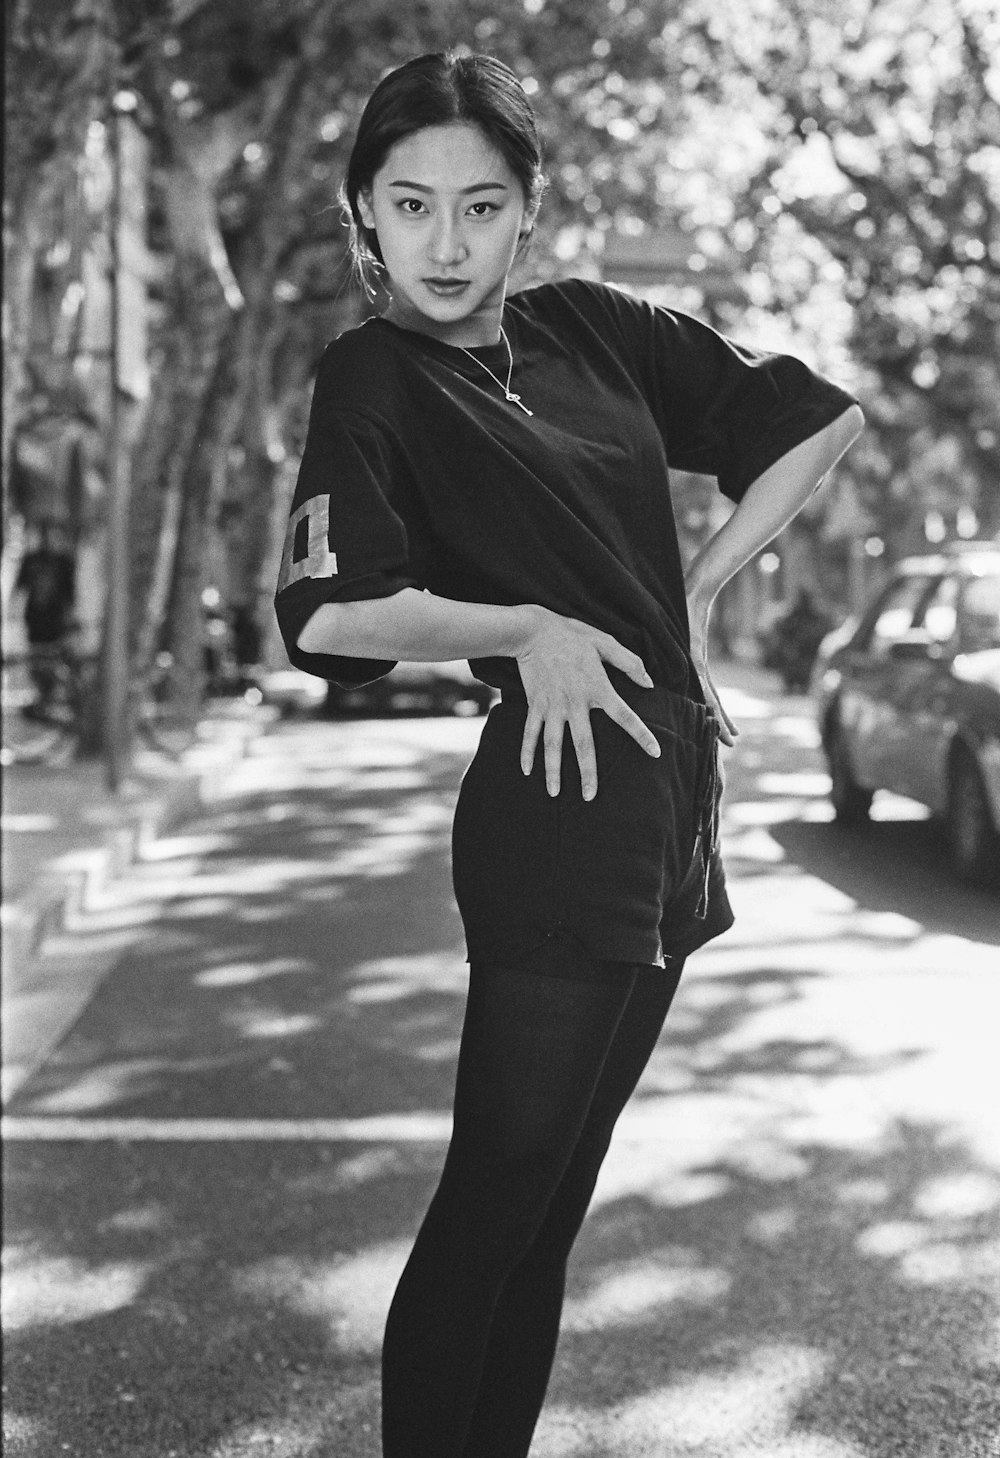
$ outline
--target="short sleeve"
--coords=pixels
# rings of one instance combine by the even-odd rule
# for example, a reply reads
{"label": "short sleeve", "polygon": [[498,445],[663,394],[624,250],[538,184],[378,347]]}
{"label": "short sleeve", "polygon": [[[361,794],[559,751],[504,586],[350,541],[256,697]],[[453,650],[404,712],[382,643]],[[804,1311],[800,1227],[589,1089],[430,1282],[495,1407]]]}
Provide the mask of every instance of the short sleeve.
{"label": "short sleeve", "polygon": [[623,323],[631,335],[652,405],[661,420],[669,465],[679,470],[715,476],[723,493],[738,502],[752,482],[790,450],[824,428],[856,402],[853,396],[791,355],[764,351],[737,343],[696,318],[620,295]]}
{"label": "short sleeve", "polygon": [[342,684],[361,684],[383,676],[395,665],[391,661],[302,652],[296,645],[300,631],[322,603],[387,597],[407,587],[420,587],[420,529],[413,494],[408,488],[405,464],[386,429],[375,420],[337,405],[334,383],[321,365],[315,389],[307,437],[286,532],[275,597],[277,621],[291,662],[308,672]]}

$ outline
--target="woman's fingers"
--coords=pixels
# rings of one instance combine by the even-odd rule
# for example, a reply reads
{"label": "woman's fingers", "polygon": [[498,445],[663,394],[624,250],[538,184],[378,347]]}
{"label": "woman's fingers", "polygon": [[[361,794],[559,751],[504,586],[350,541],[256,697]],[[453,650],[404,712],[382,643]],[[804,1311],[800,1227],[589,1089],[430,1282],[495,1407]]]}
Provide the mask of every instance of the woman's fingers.
{"label": "woman's fingers", "polygon": [[654,734],[639,716],[617,695],[610,704],[600,706],[602,710],[634,739],[643,750],[652,757],[657,758],[661,754],[660,746]]}
{"label": "woman's fingers", "polygon": [[726,710],[715,687],[709,668],[707,640],[703,634],[692,634],[692,657],[709,706],[714,709],[719,725],[719,736],[723,744],[732,747],[740,732],[738,727]]}
{"label": "woman's fingers", "polygon": [[[520,756],[521,771],[526,775],[531,774],[541,735],[547,793],[554,797],[560,793],[562,756],[565,727],[569,727],[579,768],[582,797],[589,802],[596,796],[598,788],[597,757],[589,709],[570,718],[556,717],[543,720],[540,714],[529,709],[525,724]],[[606,714],[637,742],[643,751],[655,758],[660,757],[661,749],[655,735],[638,715],[620,697],[616,696],[607,704],[593,707]]]}
{"label": "woman's fingers", "polygon": [[543,746],[546,786],[548,794],[553,797],[557,796],[560,790],[562,749],[565,725],[565,720],[546,720],[543,733]]}
{"label": "woman's fingers", "polygon": [[602,659],[624,672],[640,686],[648,688],[653,687],[653,681],[648,673],[640,656],[627,649],[612,636],[601,633],[598,651]]}
{"label": "woman's fingers", "polygon": [[[580,773],[581,792],[585,800],[593,800],[598,788],[597,762],[590,713],[596,707],[609,715],[653,758],[661,753],[655,736],[621,697],[615,693],[602,664],[615,666],[643,688],[654,686],[641,658],[608,634],[570,620],[557,620],[561,637],[569,642],[549,642],[555,632],[549,624],[544,653],[533,650],[519,657],[519,669],[529,703],[521,745],[520,764],[523,774],[531,775],[541,738],[547,794],[559,795],[565,730],[569,726]],[[582,654],[578,652],[581,642],[586,645]]]}
{"label": "woman's fingers", "polygon": [[738,727],[727,712],[707,671],[702,674],[702,681],[710,706],[715,710],[719,723],[719,736],[722,742],[729,747],[733,746],[740,732]]}
{"label": "woman's fingers", "polygon": [[582,796],[585,801],[593,800],[597,793],[598,781],[596,754],[592,727],[589,714],[570,720],[570,730],[579,767]]}
{"label": "woman's fingers", "polygon": [[533,767],[537,748],[537,743],[543,722],[540,716],[529,708],[525,723],[520,756],[520,767],[524,775],[530,775]]}
{"label": "woman's fingers", "polygon": [[522,772],[526,775],[531,773],[537,751],[539,736],[541,732],[546,788],[551,797],[558,795],[560,788],[562,747],[565,723],[563,718],[551,718],[543,720],[537,712],[529,709],[522,741],[520,760]]}

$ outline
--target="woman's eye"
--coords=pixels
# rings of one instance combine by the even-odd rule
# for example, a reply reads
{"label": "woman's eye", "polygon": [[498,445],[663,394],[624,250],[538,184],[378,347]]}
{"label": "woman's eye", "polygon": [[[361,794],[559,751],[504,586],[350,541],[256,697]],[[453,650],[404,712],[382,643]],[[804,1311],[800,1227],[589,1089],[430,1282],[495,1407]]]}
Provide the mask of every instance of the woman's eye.
{"label": "woman's eye", "polygon": [[399,205],[402,210],[409,215],[415,216],[420,214],[424,208],[423,202],[417,198],[407,198],[402,200]]}
{"label": "woman's eye", "polygon": [[498,211],[497,205],[493,203],[485,201],[480,201],[473,204],[469,210],[474,216],[482,218],[490,215]]}

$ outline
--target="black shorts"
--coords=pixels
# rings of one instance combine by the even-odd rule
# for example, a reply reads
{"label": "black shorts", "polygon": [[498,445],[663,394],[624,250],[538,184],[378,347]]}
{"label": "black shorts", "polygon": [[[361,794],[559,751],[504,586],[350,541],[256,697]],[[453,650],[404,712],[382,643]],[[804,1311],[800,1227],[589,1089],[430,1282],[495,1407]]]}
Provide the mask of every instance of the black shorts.
{"label": "black shorts", "polygon": [[658,760],[651,757],[601,710],[592,711],[599,784],[595,800],[583,801],[575,750],[568,733],[564,741],[560,793],[554,798],[547,794],[541,744],[530,776],[523,776],[519,762],[527,704],[522,697],[506,697],[490,711],[476,754],[463,779],[453,828],[453,873],[456,898],[464,924],[469,959],[519,964],[536,958],[546,943],[569,946],[594,959],[664,966],[676,962],[734,924],[717,840],[721,793],[717,720],[705,705],[658,687],[646,691],[613,673],[616,688],[654,732],[662,750]]}

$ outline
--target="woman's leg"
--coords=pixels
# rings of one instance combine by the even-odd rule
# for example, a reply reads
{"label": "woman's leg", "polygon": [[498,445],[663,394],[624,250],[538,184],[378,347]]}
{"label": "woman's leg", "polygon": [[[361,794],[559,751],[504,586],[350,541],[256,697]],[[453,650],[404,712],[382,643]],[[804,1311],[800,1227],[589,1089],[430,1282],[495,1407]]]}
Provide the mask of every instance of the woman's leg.
{"label": "woman's leg", "polygon": [[630,1097],[656,1043],[683,969],[680,964],[670,969],[640,968],[595,1089],[588,1115],[572,1157],[531,1248],[506,1281],[496,1308],[474,1412],[463,1452],[465,1458],[520,1458],[527,1453],[542,1404],[555,1352],[564,1293],[567,1257],[581,1226],[618,1117]]}
{"label": "woman's leg", "polygon": [[568,1172],[589,1115],[596,1087],[637,976],[631,968],[611,980],[582,981],[478,963],[472,967],[456,1084],[454,1131],[441,1179],[396,1292],[388,1317],[383,1352],[383,1451],[386,1458],[461,1458],[483,1371],[491,1325],[504,1284],[535,1243],[555,1194]]}

